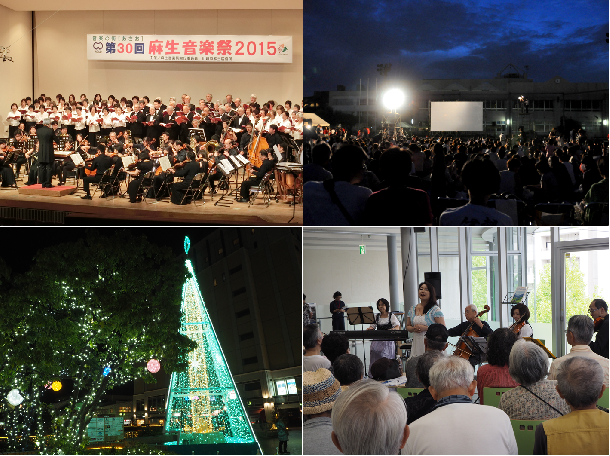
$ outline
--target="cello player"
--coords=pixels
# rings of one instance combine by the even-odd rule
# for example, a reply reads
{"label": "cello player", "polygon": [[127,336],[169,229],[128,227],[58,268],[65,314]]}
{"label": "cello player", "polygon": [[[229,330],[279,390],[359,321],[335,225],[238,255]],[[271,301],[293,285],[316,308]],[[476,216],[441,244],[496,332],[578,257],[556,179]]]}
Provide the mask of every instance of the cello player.
{"label": "cello player", "polygon": [[[488,337],[493,332],[489,325],[486,321],[481,321],[478,315],[478,309],[474,304],[470,304],[465,309],[465,319],[467,320],[452,328],[448,329],[449,336],[454,337],[460,337],[465,331],[471,323],[473,323],[472,328],[478,337]],[[481,363],[481,354],[473,354],[468,361],[474,366]]]}

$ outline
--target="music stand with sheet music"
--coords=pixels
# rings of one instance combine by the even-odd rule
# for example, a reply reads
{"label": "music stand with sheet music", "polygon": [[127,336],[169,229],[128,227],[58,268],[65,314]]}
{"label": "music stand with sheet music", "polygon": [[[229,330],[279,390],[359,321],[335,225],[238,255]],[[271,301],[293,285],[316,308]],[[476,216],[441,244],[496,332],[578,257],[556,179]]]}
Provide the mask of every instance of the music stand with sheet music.
{"label": "music stand with sheet music", "polygon": [[[360,324],[374,324],[376,323],[374,314],[373,309],[370,305],[365,307],[356,307],[346,308],[347,315],[349,324],[353,325]],[[363,345],[364,358],[365,378],[367,375],[366,349],[364,351],[365,342],[365,338],[362,339]]]}
{"label": "music stand with sheet music", "polygon": [[[233,164],[226,158],[219,160],[217,165],[217,169],[222,173],[225,180],[226,185],[220,198],[215,202],[215,206],[222,202],[221,206],[225,206],[226,207],[234,203],[230,200],[224,200],[225,196],[229,195],[230,189],[230,180],[231,176],[235,170]],[[220,189],[220,182],[219,187]]]}

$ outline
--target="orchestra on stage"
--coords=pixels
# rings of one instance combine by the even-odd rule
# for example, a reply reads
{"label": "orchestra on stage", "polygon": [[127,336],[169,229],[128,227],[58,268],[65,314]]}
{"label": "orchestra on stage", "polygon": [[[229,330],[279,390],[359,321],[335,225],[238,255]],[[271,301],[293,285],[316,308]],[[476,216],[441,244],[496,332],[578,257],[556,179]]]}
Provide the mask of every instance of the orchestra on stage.
{"label": "orchestra on stage", "polygon": [[43,94],[35,100],[28,97],[12,105],[7,117],[9,138],[0,138],[0,178],[2,187],[16,187],[19,180],[25,185],[53,186],[42,181],[38,171],[39,129],[51,128],[53,156],[49,165],[56,186],[66,185],[66,179],[72,178],[84,192],[83,199],[91,199],[91,184],[95,184],[101,197],[117,196],[126,197],[133,203],[149,198],[158,199],[169,198],[172,203],[185,204],[195,199],[201,199],[206,189],[212,195],[223,191],[222,198],[232,196],[239,202],[250,202],[262,186],[278,200],[300,203],[302,196],[302,173],[303,117],[301,106],[288,100],[282,105],[272,100],[259,104],[256,94],[250,95],[248,104],[229,94],[218,101],[209,93],[195,105],[187,93],[178,100],[171,96],[166,105],[159,97],[152,100],[147,96],[127,98],[110,95],[105,99],[98,93],[91,100],[83,93],[78,100],[72,94],[67,100],[60,93],[53,99]]}

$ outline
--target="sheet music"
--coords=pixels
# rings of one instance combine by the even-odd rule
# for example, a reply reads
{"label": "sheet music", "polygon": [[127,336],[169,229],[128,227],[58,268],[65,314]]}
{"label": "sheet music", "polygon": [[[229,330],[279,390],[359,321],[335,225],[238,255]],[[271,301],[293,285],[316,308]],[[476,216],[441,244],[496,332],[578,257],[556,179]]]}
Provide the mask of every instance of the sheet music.
{"label": "sheet music", "polygon": [[80,154],[76,153],[72,154],[70,156],[75,166],[79,166],[83,164],[84,164],[84,160],[82,158]]}
{"label": "sheet music", "polygon": [[168,157],[166,156],[164,156],[159,158],[159,163],[161,167],[164,172],[168,170],[168,169],[172,167]]}
{"label": "sheet music", "polygon": [[122,161],[123,165],[125,168],[129,166],[130,165],[135,163],[135,158],[132,156],[124,156],[123,158],[122,156]]}
{"label": "sheet music", "polygon": [[281,162],[282,160],[282,156],[280,151],[278,145],[274,145],[273,148],[273,150],[278,160],[278,162]]}
{"label": "sheet music", "polygon": [[227,174],[231,173],[234,169],[234,168],[228,159],[224,159],[220,160],[219,164],[221,167],[225,172]]}
{"label": "sheet music", "polygon": [[236,155],[236,158],[244,165],[250,164],[250,161],[242,155],[240,154]]}
{"label": "sheet music", "polygon": [[229,158],[233,163],[237,169],[243,167],[243,164],[235,157],[237,156],[230,156]]}

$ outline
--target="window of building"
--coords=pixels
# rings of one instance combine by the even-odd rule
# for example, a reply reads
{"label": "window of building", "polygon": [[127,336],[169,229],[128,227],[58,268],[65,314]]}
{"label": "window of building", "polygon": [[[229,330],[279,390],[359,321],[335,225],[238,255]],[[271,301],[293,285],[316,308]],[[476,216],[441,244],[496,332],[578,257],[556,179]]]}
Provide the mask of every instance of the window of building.
{"label": "window of building", "polygon": [[294,378],[290,378],[285,381],[287,382],[288,394],[295,394],[299,393],[297,391],[296,383]]}
{"label": "window of building", "polygon": [[240,263],[239,265],[229,270],[229,274],[231,275],[242,270],[242,266]]}
{"label": "window of building", "polygon": [[246,287],[242,287],[238,289],[233,291],[232,295],[235,297],[241,294],[247,293],[246,292]]}
{"label": "window of building", "polygon": [[243,359],[242,362],[244,366],[251,364],[257,364],[258,362],[258,360],[256,356],[252,357],[251,357]]}
{"label": "window of building", "polygon": [[539,111],[552,111],[554,106],[554,101],[552,100],[532,100],[530,103],[530,110]]}
{"label": "window of building", "polygon": [[276,384],[277,394],[281,396],[287,394],[287,385],[285,380],[279,380],[281,381],[276,381]]}
{"label": "window of building", "polygon": [[255,391],[263,389],[261,387],[260,379],[256,381],[248,382],[244,384],[244,390],[247,391]]}
{"label": "window of building", "polygon": [[165,408],[165,397],[164,395],[161,395],[157,396],[152,396],[148,398],[148,411],[152,413],[155,412],[164,412]]}
{"label": "window of building", "polygon": [[251,309],[247,308],[243,310],[235,313],[236,318],[240,318],[242,317],[250,314],[250,310]]}
{"label": "window of building", "polygon": [[484,109],[493,110],[501,110],[505,109],[505,100],[487,100],[485,101],[484,102]]}
{"label": "window of building", "polygon": [[142,399],[138,399],[136,402],[136,411],[139,412],[144,412],[144,400]]}
{"label": "window of building", "polygon": [[235,245],[239,244],[240,240],[239,242],[239,238],[235,238],[237,239],[234,239],[233,244]]}
{"label": "window of building", "polygon": [[240,335],[240,341],[244,341],[249,339],[253,339],[254,337],[254,335],[252,331],[245,333]]}

